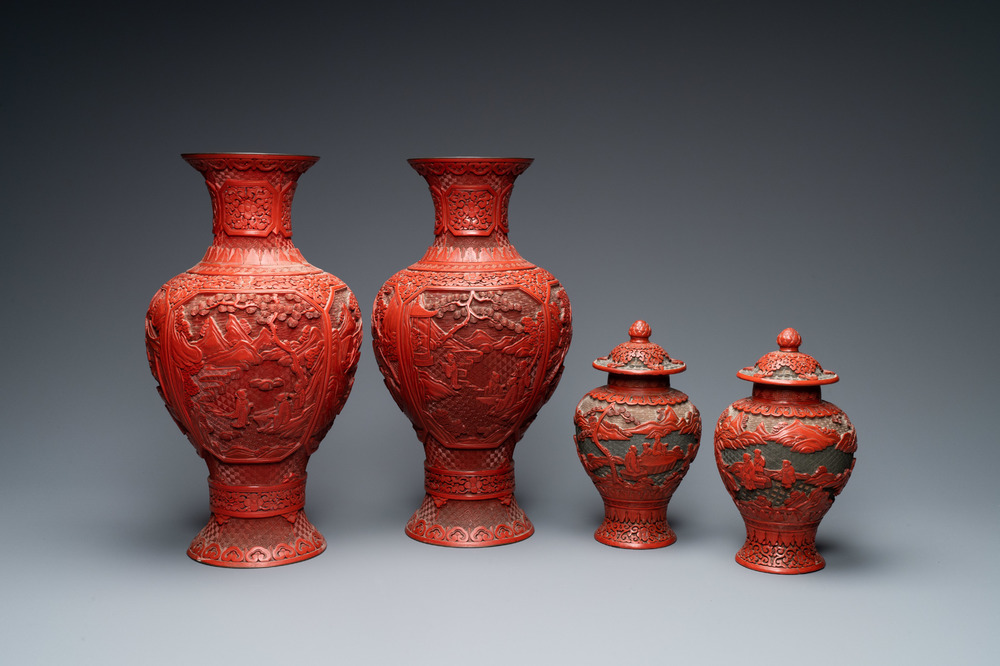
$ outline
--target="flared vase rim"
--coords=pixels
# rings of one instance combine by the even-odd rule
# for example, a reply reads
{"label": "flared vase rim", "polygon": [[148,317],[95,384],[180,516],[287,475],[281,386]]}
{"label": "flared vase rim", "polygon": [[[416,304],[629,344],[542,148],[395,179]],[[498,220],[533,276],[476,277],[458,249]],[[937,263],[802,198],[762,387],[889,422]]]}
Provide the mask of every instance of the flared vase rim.
{"label": "flared vase rim", "polygon": [[410,164],[435,163],[454,163],[477,162],[504,163],[514,163],[531,164],[535,158],[513,157],[466,156],[449,156],[447,157],[437,157],[411,158],[406,161]]}
{"label": "flared vase rim", "polygon": [[190,153],[181,153],[181,157],[186,160],[197,159],[221,159],[230,158],[251,159],[301,161],[318,161],[321,157],[312,155],[283,153],[255,152],[194,152]]}

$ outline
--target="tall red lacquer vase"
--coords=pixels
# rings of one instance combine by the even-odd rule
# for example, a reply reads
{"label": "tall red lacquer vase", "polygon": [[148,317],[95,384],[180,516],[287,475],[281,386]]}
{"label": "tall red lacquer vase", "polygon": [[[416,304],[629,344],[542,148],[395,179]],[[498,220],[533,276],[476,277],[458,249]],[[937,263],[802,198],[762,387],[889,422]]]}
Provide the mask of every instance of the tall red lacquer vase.
{"label": "tall red lacquer vase", "polygon": [[304,514],[306,464],[349,397],[363,333],[356,297],[342,280],[307,263],[291,241],[291,202],[299,176],[317,161],[316,157],[243,153],[186,154],[182,157],[204,175],[212,200],[214,240],[200,263],[166,283],[153,298],[146,317],[146,341],[149,364],[169,413],[208,465],[211,518],[189,547],[188,556],[200,562],[223,567],[254,568],[288,564],[313,557],[324,550],[327,542]]}
{"label": "tall red lacquer vase", "polygon": [[419,541],[445,546],[472,547],[506,544],[526,539],[535,529],[514,498],[513,448],[558,383],[571,336],[570,302],[562,286],[550,273],[523,259],[508,239],[508,204],[514,181],[531,163],[530,159],[443,158],[409,160],[414,169],[427,180],[434,203],[434,241],[421,260],[391,277],[378,293],[373,307],[372,330],[375,355],[389,391],[412,422],[425,451],[425,500],[406,525],[406,534]]}

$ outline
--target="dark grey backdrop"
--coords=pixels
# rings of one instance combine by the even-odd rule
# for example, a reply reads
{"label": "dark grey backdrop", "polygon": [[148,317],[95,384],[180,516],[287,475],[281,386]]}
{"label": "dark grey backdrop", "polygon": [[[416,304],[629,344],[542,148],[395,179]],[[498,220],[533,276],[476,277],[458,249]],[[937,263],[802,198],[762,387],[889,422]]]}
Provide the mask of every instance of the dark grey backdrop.
{"label": "dark grey backdrop", "polygon": [[[474,663],[742,662],[993,663],[998,654],[996,445],[998,133],[1000,74],[996,16],[987,3],[438,3],[368,3],[335,9],[288,3],[93,5],[7,9],[3,23],[2,184],[5,237],[3,330],[0,645],[8,663],[338,662]],[[435,548],[407,540],[401,528],[421,498],[422,450],[384,388],[366,339],[353,396],[309,467],[308,511],[331,545],[308,563],[262,571],[227,571],[194,564],[183,552],[207,516],[206,470],[160,404],[144,359],[142,315],[157,286],[197,261],[210,239],[210,204],[202,180],[177,154],[229,150],[309,153],[323,158],[300,182],[294,210],[295,240],[308,259],[351,284],[367,316],[382,280],[418,258],[431,239],[432,207],[424,182],[404,163],[407,157],[464,154],[536,157],[511,199],[511,238],[524,255],[560,277],[573,300],[575,337],[560,388],[517,449],[518,495],[538,531],[522,544],[475,551]],[[756,574],[733,563],[743,528],[711,462],[711,426],[724,407],[750,390],[734,373],[772,348],[784,326],[800,328],[806,350],[843,377],[824,394],[851,414],[861,436],[857,473],[820,528],[826,570],[797,578]],[[576,401],[603,378],[589,363],[610,350],[639,316],[651,322],[655,339],[690,366],[675,382],[701,408],[707,427],[702,452],[670,505],[677,544],[651,553],[614,550],[592,540],[602,505],[573,451],[571,417]]]}

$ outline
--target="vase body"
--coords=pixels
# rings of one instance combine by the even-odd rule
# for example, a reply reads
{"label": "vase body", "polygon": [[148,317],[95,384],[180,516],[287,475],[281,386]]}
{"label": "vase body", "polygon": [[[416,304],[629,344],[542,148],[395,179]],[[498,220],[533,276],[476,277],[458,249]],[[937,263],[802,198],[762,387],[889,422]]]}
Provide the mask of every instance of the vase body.
{"label": "vase body", "polygon": [[737,401],[722,413],[715,430],[715,458],[724,484],[745,521],[747,539],[736,555],[737,563],[757,571],[784,574],[806,573],[822,569],[826,563],[814,544],[818,525],[849,479],[854,467],[857,444],[856,430],[843,410],[821,398],[821,385],[837,381],[837,374],[824,370],[813,358],[797,351],[802,338],[792,329],[786,329],[778,338],[780,350],[763,356],[754,367],[744,368],[737,376],[753,382],[752,396]]}
{"label": "vase body", "polygon": [[438,545],[464,547],[500,545],[526,539],[534,529],[514,498],[513,448],[556,387],[571,338],[570,299],[553,275],[523,259],[508,241],[507,207],[514,180],[532,160],[443,158],[409,161],[428,182],[435,206],[434,242],[420,261],[392,276],[382,287],[373,306],[372,331],[375,356],[390,393],[412,423],[425,449],[425,498],[405,527],[406,534],[417,540]]}
{"label": "vase body", "polygon": [[609,356],[596,359],[594,366],[609,373],[608,384],[590,391],[577,406],[574,419],[578,456],[605,503],[605,518],[594,534],[596,541],[619,548],[646,549],[664,547],[677,540],[667,521],[666,514],[668,503],[697,454],[702,426],[699,412],[685,394],[671,387],[669,375],[683,371],[686,365],[669,357],[660,346],[649,342],[650,328],[644,321],[636,321],[630,330],[630,341],[617,346]]}
{"label": "vase body", "polygon": [[146,317],[146,341],[149,364],[169,413],[208,465],[211,518],[189,547],[188,556],[207,564],[238,568],[268,567],[305,560],[325,550],[326,541],[304,514],[306,464],[348,398],[359,354],[363,326],[355,296],[341,280],[307,263],[291,241],[290,207],[297,179],[318,158],[256,154],[196,154],[183,157],[204,175],[212,199],[214,240],[200,263],[166,283],[153,298]]}

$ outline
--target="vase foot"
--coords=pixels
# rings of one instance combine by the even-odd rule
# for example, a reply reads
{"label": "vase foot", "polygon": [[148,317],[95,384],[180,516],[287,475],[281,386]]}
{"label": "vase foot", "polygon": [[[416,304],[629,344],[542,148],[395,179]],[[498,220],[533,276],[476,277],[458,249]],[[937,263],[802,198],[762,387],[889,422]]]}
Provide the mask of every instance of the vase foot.
{"label": "vase foot", "polygon": [[753,570],[767,573],[782,574],[799,574],[817,571],[825,567],[825,561],[815,547],[815,537],[818,524],[804,526],[777,524],[758,524],[747,521],[747,540],[735,556],[736,563]]}
{"label": "vase foot", "polygon": [[465,500],[448,499],[443,501],[426,495],[422,504],[406,525],[405,532],[409,537],[421,542],[448,547],[484,547],[502,545],[522,541],[533,534],[534,528],[512,495],[505,499]]}
{"label": "vase foot", "polygon": [[604,520],[595,532],[594,537],[598,542],[614,547],[630,549],[650,549],[668,546],[676,541],[677,536],[666,521],[666,503],[659,506],[649,506],[627,503],[613,504],[606,500]]}
{"label": "vase foot", "polygon": [[188,556],[199,562],[214,566],[234,568],[261,568],[285,565],[309,559],[323,552],[326,547],[325,539],[306,517],[304,511],[300,510],[286,515],[261,518],[243,518],[229,517],[213,514],[209,522],[194,539],[187,552]]}

